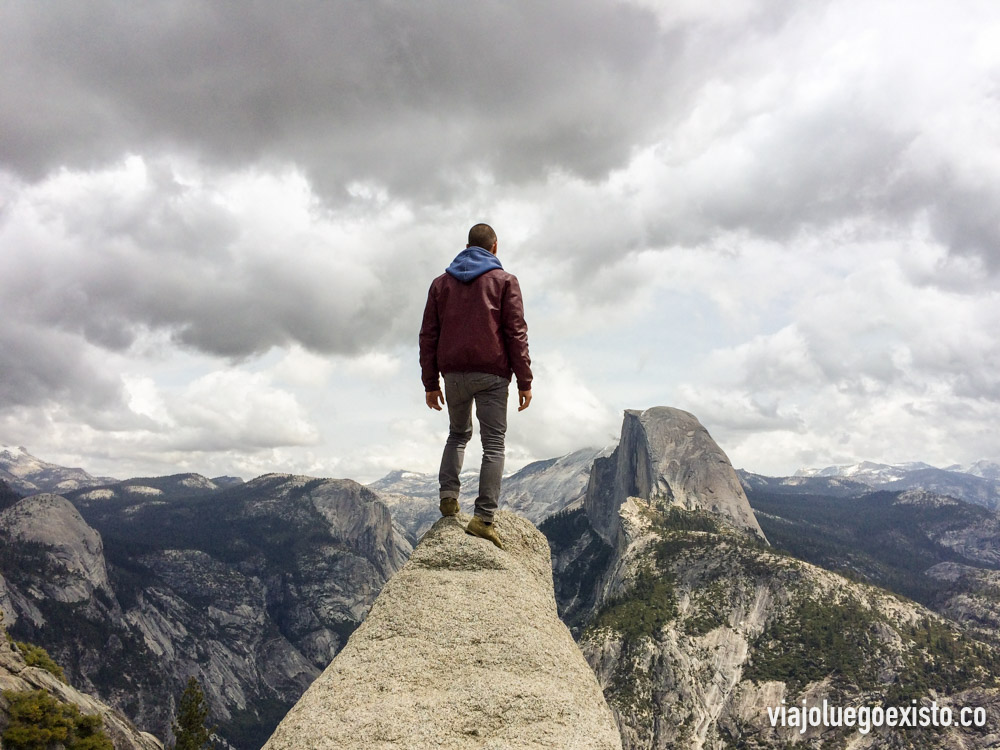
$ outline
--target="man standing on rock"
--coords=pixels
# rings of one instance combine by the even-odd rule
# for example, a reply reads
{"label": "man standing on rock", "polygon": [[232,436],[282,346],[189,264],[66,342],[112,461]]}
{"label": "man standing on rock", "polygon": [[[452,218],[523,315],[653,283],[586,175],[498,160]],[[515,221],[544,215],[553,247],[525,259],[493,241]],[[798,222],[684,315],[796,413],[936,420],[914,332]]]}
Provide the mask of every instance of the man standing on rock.
{"label": "man standing on rock", "polygon": [[[477,224],[470,229],[467,246],[430,286],[419,337],[420,362],[427,406],[438,411],[446,400],[450,427],[440,466],[440,510],[443,516],[455,516],[459,513],[460,475],[466,446],[472,434],[472,406],[475,401],[483,452],[474,516],[466,528],[466,533],[487,539],[503,549],[492,523],[497,506],[504,464],[508,390],[512,374],[516,377],[520,412],[531,403],[531,368],[521,294],[517,278],[504,270],[496,256],[498,244],[494,230],[488,224]],[[444,375],[445,390],[442,395],[438,374]]]}

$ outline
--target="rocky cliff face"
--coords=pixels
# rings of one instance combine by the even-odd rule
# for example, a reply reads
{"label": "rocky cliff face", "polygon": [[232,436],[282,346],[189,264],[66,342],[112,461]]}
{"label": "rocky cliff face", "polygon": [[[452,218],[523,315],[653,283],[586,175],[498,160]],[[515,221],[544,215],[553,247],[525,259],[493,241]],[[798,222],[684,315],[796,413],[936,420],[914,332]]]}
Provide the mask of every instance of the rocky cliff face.
{"label": "rocky cliff face", "polygon": [[579,637],[584,626],[589,622],[604,599],[604,586],[606,574],[615,556],[615,551],[592,527],[583,508],[579,507],[548,517],[539,527],[550,543],[556,597],[560,616],[570,628],[575,637]]}
{"label": "rocky cliff face", "polygon": [[600,585],[570,587],[577,597],[589,589],[594,600],[583,607],[581,648],[597,675],[618,722],[624,748],[773,748],[803,741],[814,747],[988,747],[999,739],[994,733],[971,730],[880,730],[866,736],[849,729],[771,727],[766,708],[828,701],[834,705],[911,705],[911,701],[985,706],[992,712],[1000,704],[998,650],[918,605],[798,560],[768,547],[726,457],[690,414],[662,408],[626,413],[621,443],[613,456],[595,462],[582,516],[553,517],[543,526],[549,534],[561,522],[565,538],[553,544],[555,571],[569,571],[596,548],[591,535],[600,534],[609,551],[591,575]]}
{"label": "rocky cliff face", "polygon": [[213,490],[196,481],[151,482],[79,492],[71,503],[51,495],[23,499],[0,514],[0,602],[16,637],[43,645],[78,685],[122,710],[142,727],[167,740],[175,702],[190,675],[199,678],[221,734],[237,749],[256,750],[281,718],[361,622],[384,583],[407,560],[411,547],[398,533],[377,494],[351,481],[270,475],[236,487]]}
{"label": "rocky cliff face", "polygon": [[404,748],[408,750],[554,748],[573,750],[621,747],[616,728],[594,677],[556,611],[548,549],[544,537],[527,521],[501,510],[495,523],[507,549],[464,534],[463,523],[469,517],[440,519],[420,542],[406,566],[387,583],[370,613],[342,651],[294,707],[265,746],[265,750]]}
{"label": "rocky cliff face", "polygon": [[626,410],[619,445],[610,457],[595,459],[584,502],[587,515],[593,528],[612,546],[619,542],[620,525],[617,511],[629,497],[635,497],[662,507],[677,507],[689,511],[700,510],[712,513],[724,522],[764,538],[738,478],[728,458],[694,416],[684,411],[667,407],[655,407],[644,411]]}
{"label": "rocky cliff face", "polygon": [[92,596],[97,588],[108,594],[110,589],[101,536],[86,523],[75,507],[64,498],[49,494],[40,494],[25,499],[0,513],[0,528],[8,537],[29,545],[44,548],[51,561],[54,575],[39,582],[44,595],[57,601],[69,603],[84,601]]}
{"label": "rocky cliff face", "polygon": [[948,584],[947,592],[937,598],[935,609],[956,622],[961,623],[985,639],[995,639],[1000,631],[1000,571],[980,568],[946,561],[930,568],[924,573],[927,577]]}
{"label": "rocky cliff face", "polygon": [[800,735],[798,727],[771,727],[766,709],[784,705],[821,705],[824,698],[836,706],[931,704],[986,706],[992,712],[1000,703],[996,677],[1000,663],[996,651],[919,605],[749,542],[747,537],[713,524],[711,517],[692,518],[679,511],[669,517],[631,498],[620,510],[628,546],[616,566],[615,594],[603,603],[581,639],[581,647],[598,676],[619,723],[625,748],[775,748],[803,740],[817,747],[883,748],[916,746],[926,748],[986,748],[999,739],[996,734],[954,729],[944,731],[881,729],[865,737],[851,729],[815,727]]}

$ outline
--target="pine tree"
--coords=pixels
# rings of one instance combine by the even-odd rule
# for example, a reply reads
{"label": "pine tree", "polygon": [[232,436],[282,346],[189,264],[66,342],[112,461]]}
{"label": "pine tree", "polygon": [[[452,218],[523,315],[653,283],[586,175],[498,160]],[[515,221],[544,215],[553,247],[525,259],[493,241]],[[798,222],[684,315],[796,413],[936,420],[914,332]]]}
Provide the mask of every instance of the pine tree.
{"label": "pine tree", "polygon": [[177,717],[172,727],[176,740],[173,750],[203,750],[211,747],[210,736],[214,729],[209,729],[205,724],[208,714],[208,709],[201,686],[196,678],[192,676],[188,681],[187,685],[179,700]]}

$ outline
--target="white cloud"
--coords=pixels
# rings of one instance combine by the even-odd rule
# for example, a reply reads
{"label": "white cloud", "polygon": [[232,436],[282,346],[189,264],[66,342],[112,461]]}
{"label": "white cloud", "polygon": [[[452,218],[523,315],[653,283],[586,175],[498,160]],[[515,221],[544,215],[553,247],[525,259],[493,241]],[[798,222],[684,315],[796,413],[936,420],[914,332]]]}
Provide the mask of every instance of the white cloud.
{"label": "white cloud", "polygon": [[349,359],[345,363],[345,369],[352,375],[361,379],[388,380],[397,376],[400,372],[402,364],[398,356],[385,352],[371,352]]}
{"label": "white cloud", "polygon": [[[733,459],[762,470],[791,472],[793,456],[809,457],[811,463],[834,463],[846,460],[921,460],[941,464],[1000,452],[1000,439],[985,436],[998,410],[1000,347],[991,322],[1000,319],[1000,295],[922,286],[914,282],[909,268],[913,253],[935,256],[921,247],[891,243],[850,247],[853,267],[848,271],[810,266],[815,275],[803,293],[791,298],[786,315],[795,321],[772,333],[759,334],[734,346],[714,349],[697,368],[701,379],[680,385],[677,404],[698,414],[723,443],[731,442]],[[754,264],[751,256],[740,261]]]}
{"label": "white cloud", "polygon": [[330,357],[310,352],[297,344],[282,352],[281,358],[267,370],[275,380],[296,386],[301,386],[317,388],[327,385],[334,370],[334,363]]}
{"label": "white cloud", "polygon": [[210,373],[194,381],[181,392],[172,395],[171,416],[178,427],[169,438],[171,442],[187,450],[252,449],[315,444],[319,438],[319,433],[294,395],[273,385],[266,376],[237,370],[223,370]]}
{"label": "white cloud", "polygon": [[147,417],[155,423],[162,429],[173,429],[177,424],[161,392],[152,378],[144,376],[136,376],[124,374],[122,378],[127,406],[133,413]]}
{"label": "white cloud", "polygon": [[535,378],[532,387],[532,402],[524,412],[516,412],[517,389],[512,385],[508,421],[508,454],[512,465],[520,465],[539,458],[561,455],[587,446],[602,447],[613,441],[619,433],[622,416],[603,399],[592,391],[585,380],[575,371],[571,363],[557,351],[549,351],[535,358],[532,365]]}

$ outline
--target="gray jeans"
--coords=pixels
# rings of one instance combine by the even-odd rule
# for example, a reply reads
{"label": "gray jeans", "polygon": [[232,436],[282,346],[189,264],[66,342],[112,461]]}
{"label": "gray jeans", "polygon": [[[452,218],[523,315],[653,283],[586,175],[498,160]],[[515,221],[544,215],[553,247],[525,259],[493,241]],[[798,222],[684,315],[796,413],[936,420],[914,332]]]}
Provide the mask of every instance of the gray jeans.
{"label": "gray jeans", "polygon": [[449,373],[444,375],[445,394],[449,416],[449,434],[442,457],[439,476],[441,499],[451,498],[458,499],[460,492],[460,474],[464,458],[465,447],[472,435],[472,406],[475,401],[483,452],[479,482],[479,493],[475,503],[475,514],[486,521],[491,521],[497,508],[505,455],[504,441],[507,424],[507,408],[509,381],[499,376],[487,373],[469,372],[465,373]]}

